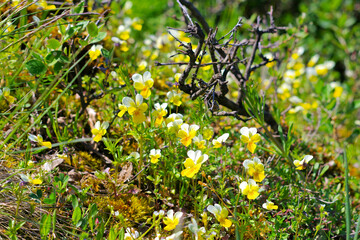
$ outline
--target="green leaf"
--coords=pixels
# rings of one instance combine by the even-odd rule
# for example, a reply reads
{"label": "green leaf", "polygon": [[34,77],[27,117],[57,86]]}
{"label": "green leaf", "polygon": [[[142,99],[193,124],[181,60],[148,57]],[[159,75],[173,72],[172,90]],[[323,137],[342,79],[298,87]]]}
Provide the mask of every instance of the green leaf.
{"label": "green leaf", "polygon": [[82,216],[81,208],[80,207],[76,207],[73,213],[72,218],[73,224],[75,225],[81,220]]}
{"label": "green leaf", "polygon": [[95,217],[95,216],[98,212],[97,206],[95,203],[90,206],[89,217],[92,218],[90,217]]}
{"label": "green leaf", "polygon": [[84,2],[81,2],[80,4],[73,9],[73,12],[78,14],[83,12],[83,10]]}
{"label": "green leaf", "polygon": [[66,65],[62,62],[56,62],[54,66],[54,69],[55,73],[61,72],[59,71],[62,70],[64,65]]}
{"label": "green leaf", "polygon": [[101,51],[102,54],[105,58],[110,59],[111,56],[109,51],[104,48],[102,48]]}
{"label": "green leaf", "polygon": [[98,37],[96,37],[90,41],[90,44],[96,43],[102,40],[106,37],[107,33],[105,32],[98,32],[100,33],[96,36]]}
{"label": "green leaf", "polygon": [[320,177],[325,174],[325,173],[329,168],[329,166],[327,165],[325,165],[321,172],[319,177]]}
{"label": "green leaf", "polygon": [[98,30],[98,28],[95,23],[91,22],[90,22],[87,27],[88,33],[89,33],[91,37],[97,37],[99,33]]}
{"label": "green leaf", "polygon": [[25,65],[29,72],[33,75],[41,75],[45,73],[47,69],[46,65],[42,62],[43,61],[33,59],[33,60],[28,61]]}
{"label": "green leaf", "polygon": [[48,215],[46,214],[42,216],[40,223],[40,233],[43,239],[45,239],[48,234],[49,234],[51,227],[51,215]]}
{"label": "green leaf", "polygon": [[51,204],[49,205],[54,204],[56,203],[56,196],[55,192],[52,192],[49,196],[49,197],[44,199],[43,202],[45,204]]}
{"label": "green leaf", "polygon": [[51,49],[56,49],[60,47],[61,45],[61,43],[56,39],[50,39],[47,41],[48,45],[47,46]]}
{"label": "green leaf", "polygon": [[80,39],[79,42],[83,47],[88,45],[88,41],[87,41]]}

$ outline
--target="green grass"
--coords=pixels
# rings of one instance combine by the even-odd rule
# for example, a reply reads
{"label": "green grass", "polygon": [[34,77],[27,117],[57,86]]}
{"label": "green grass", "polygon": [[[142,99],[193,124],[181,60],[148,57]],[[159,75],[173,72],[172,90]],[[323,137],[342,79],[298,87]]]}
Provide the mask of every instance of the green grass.
{"label": "green grass", "polygon": [[[287,30],[263,38],[261,52],[280,60],[272,66],[264,66],[254,71],[246,85],[246,96],[243,103],[249,116],[244,122],[230,116],[219,117],[212,114],[207,103],[201,98],[193,100],[184,92],[176,101],[169,93],[181,94],[175,79],[184,69],[179,65],[156,66],[156,62],[164,63],[189,61],[181,54],[171,56],[185,49],[167,33],[167,27],[185,28],[179,6],[171,1],[135,1],[131,4],[114,1],[111,7],[89,0],[90,7],[65,3],[53,9],[25,1],[16,7],[9,2],[0,5],[0,63],[1,67],[0,99],[0,238],[11,239],[170,239],[180,235],[182,239],[275,239],[306,239],[357,238],[359,231],[359,176],[359,121],[357,117],[360,106],[357,80],[359,73],[355,49],[359,42],[356,30],[360,25],[350,20],[356,17],[351,3],[336,5],[329,15],[318,14],[326,2],[309,3],[306,16],[301,14],[307,1],[300,2],[298,9],[274,8],[279,26],[289,24]],[[195,4],[211,26],[218,25],[218,38],[231,30],[241,16],[245,16],[236,36],[239,40],[252,38],[251,27],[262,8],[236,2],[222,6],[216,1],[201,1]],[[228,75],[229,98],[236,101],[239,88],[232,76]],[[277,133],[264,120],[265,103],[279,126]],[[197,76],[207,83],[212,76],[212,69],[199,68]],[[194,37],[174,32],[180,40],[199,44]],[[320,57],[312,66],[309,62],[317,53]],[[251,48],[245,45],[242,50],[246,57]],[[317,29],[325,34],[323,39],[313,32]],[[256,129],[256,133],[248,134],[244,127]],[[256,54],[254,64],[261,63],[262,57]],[[142,86],[134,81],[142,78],[147,83]],[[306,155],[314,156],[308,163]],[[246,68],[240,62],[240,72]],[[228,111],[221,105],[219,111]],[[215,141],[222,142],[217,149]]]}

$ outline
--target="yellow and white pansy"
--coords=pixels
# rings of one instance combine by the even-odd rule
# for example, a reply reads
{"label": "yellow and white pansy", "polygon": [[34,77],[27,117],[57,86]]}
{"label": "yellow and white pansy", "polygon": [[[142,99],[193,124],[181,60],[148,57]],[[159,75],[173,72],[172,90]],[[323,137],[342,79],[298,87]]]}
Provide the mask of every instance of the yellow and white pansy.
{"label": "yellow and white pansy", "polygon": [[189,126],[189,125],[185,123],[186,124],[182,124],[180,129],[178,133],[178,137],[182,138],[181,139],[181,143],[185,146],[187,147],[188,146],[191,144],[192,140],[196,135],[197,131],[199,128],[199,126],[194,124],[194,125]]}
{"label": "yellow and white pansy", "polygon": [[176,92],[178,91],[172,90],[167,93],[167,96],[169,100],[169,102],[177,106],[180,106],[182,103],[181,99],[182,95],[183,94]]}
{"label": "yellow and white pansy", "polygon": [[98,58],[101,54],[101,49],[104,48],[100,45],[92,45],[92,46],[89,51],[89,56],[92,61],[93,61]]}
{"label": "yellow and white pansy", "polygon": [[163,220],[163,221],[166,226],[164,229],[164,230],[169,231],[174,230],[179,223],[181,218],[183,214],[182,212],[176,212],[175,215],[173,210],[169,210],[167,213],[167,215]]}
{"label": "yellow and white pansy", "polygon": [[150,152],[149,156],[150,158],[151,163],[155,164],[156,163],[158,162],[160,157],[162,156],[161,154],[161,150],[159,149],[152,149]]}
{"label": "yellow and white pansy", "polygon": [[253,179],[249,179],[248,181],[244,181],[240,184],[240,188],[243,195],[246,195],[249,200],[252,200],[258,197],[260,194],[259,192],[260,188],[257,184]]}
{"label": "yellow and white pansy", "polygon": [[39,134],[36,136],[32,134],[29,134],[29,137],[28,137],[30,141],[36,142],[41,146],[48,147],[46,148],[51,148],[52,146],[51,142],[47,141],[43,141],[43,137]]}
{"label": "yellow and white pansy", "polygon": [[127,108],[128,113],[133,117],[133,121],[136,125],[137,124],[144,122],[146,120],[145,111],[148,109],[148,105],[145,103],[143,103],[143,96],[139,94],[137,94],[135,98],[135,102],[132,98],[128,97],[124,97],[122,101],[123,105],[125,105]]}
{"label": "yellow and white pansy", "polygon": [[305,169],[309,161],[313,159],[313,156],[311,155],[305,155],[303,159],[301,161],[297,160],[294,160],[293,162],[294,166],[295,164],[296,170],[301,170]]}
{"label": "yellow and white pansy", "polygon": [[272,202],[268,200],[266,200],[266,202],[261,206],[265,209],[270,210],[277,210],[278,208],[279,207]]}
{"label": "yellow and white pansy", "polygon": [[225,143],[225,142],[229,136],[229,135],[230,134],[226,133],[222,135],[216,139],[213,139],[212,142],[214,148],[218,148],[222,147],[223,143]]}
{"label": "yellow and white pansy", "polygon": [[132,78],[134,82],[134,86],[137,91],[139,91],[142,96],[147,99],[151,94],[151,90],[150,90],[154,83],[154,81],[151,77],[151,73],[147,71],[142,76],[139,74],[135,73],[132,77]]}
{"label": "yellow and white pansy", "polygon": [[213,205],[209,205],[207,208],[208,211],[214,215],[215,215],[215,217],[219,222],[221,226],[228,228],[232,225],[232,223],[228,218],[227,220],[228,215],[228,211],[225,207],[223,208],[218,204]]}
{"label": "yellow and white pansy", "polygon": [[243,165],[245,169],[247,174],[252,177],[257,182],[261,182],[265,177],[264,166],[261,162],[259,158],[255,157],[251,160],[248,159],[243,162]]}
{"label": "yellow and white pansy", "polygon": [[247,144],[248,151],[249,150],[253,154],[256,148],[256,144],[255,143],[259,142],[261,140],[260,136],[257,132],[257,130],[256,128],[252,128],[244,127],[240,129],[241,136],[241,140],[242,142]]}
{"label": "yellow and white pansy", "polygon": [[94,127],[91,131],[93,135],[95,135],[96,136],[92,139],[96,142],[99,142],[106,133],[107,131],[108,126],[109,128],[109,123],[107,122],[100,123],[100,121],[97,121]]}
{"label": "yellow and white pansy", "polygon": [[206,154],[201,154],[203,153],[199,150],[196,151],[190,150],[187,153],[188,157],[185,161],[184,164],[185,168],[181,173],[181,175],[189,178],[193,178],[196,173],[200,170],[202,163],[203,163],[208,160],[208,155]]}
{"label": "yellow and white pansy", "polygon": [[163,103],[160,105],[159,103],[155,103],[154,108],[156,109],[153,111],[153,115],[155,118],[155,126],[160,126],[162,124],[164,116],[166,116],[166,115],[168,112],[166,108],[167,108],[167,103]]}

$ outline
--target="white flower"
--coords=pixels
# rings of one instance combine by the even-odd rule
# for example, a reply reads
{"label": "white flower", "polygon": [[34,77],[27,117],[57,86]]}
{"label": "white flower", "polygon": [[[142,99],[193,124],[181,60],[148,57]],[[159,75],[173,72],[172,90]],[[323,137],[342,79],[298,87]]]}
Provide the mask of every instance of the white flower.
{"label": "white flower", "polygon": [[204,227],[202,227],[199,229],[196,221],[193,217],[191,220],[193,222],[189,224],[188,227],[191,232],[194,233],[195,237],[195,240],[202,239],[202,235],[205,234],[206,231]]}
{"label": "white flower", "polygon": [[160,157],[161,157],[161,150],[159,149],[152,149],[150,152],[150,156],[149,154],[151,162],[152,163],[156,163],[158,162]]}
{"label": "white flower", "polygon": [[225,141],[226,141],[229,136],[229,135],[230,134],[226,133],[222,135],[216,139],[213,139],[212,143],[214,146],[214,148],[220,148]]}
{"label": "white flower", "polygon": [[124,238],[124,240],[133,240],[139,238],[140,235],[138,231],[136,231],[132,228],[127,228],[126,231]]}
{"label": "white flower", "polygon": [[303,159],[301,161],[297,160],[293,160],[295,161],[293,162],[296,168],[296,170],[301,170],[305,169],[309,161],[313,159],[313,156],[311,155],[305,155]]}

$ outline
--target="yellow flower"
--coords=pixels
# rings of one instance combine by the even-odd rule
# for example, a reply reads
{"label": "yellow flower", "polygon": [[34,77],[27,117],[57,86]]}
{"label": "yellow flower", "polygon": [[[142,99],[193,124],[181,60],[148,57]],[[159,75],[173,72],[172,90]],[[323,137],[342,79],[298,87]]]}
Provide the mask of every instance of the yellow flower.
{"label": "yellow flower", "polygon": [[219,222],[221,226],[228,228],[232,225],[232,223],[228,218],[227,220],[228,215],[228,211],[225,207],[223,208],[218,204],[213,205],[209,205],[207,208],[207,209],[210,213],[214,214],[216,218]]}
{"label": "yellow flower", "polygon": [[188,227],[191,232],[194,233],[195,237],[195,240],[201,240],[205,238],[202,237],[205,233],[206,232],[205,227],[201,227],[199,230],[196,220],[193,218],[190,220],[193,222],[189,224]]}
{"label": "yellow flower", "polygon": [[307,66],[311,68],[314,67],[317,62],[319,58],[319,56],[317,53],[316,55],[312,56],[307,65]]}
{"label": "yellow flower", "polygon": [[127,109],[127,107],[123,104],[118,104],[118,105],[120,112],[118,114],[119,117],[121,117],[126,113]]}
{"label": "yellow flower", "polygon": [[176,81],[178,84],[179,80],[180,76],[181,78],[181,73],[176,73],[174,76],[175,83]]}
{"label": "yellow flower", "polygon": [[34,185],[38,185],[42,184],[43,181],[41,179],[37,178],[33,179],[33,178],[29,176],[28,179],[30,184]]}
{"label": "yellow flower", "polygon": [[270,210],[274,210],[278,209],[278,206],[276,205],[272,202],[268,200],[266,200],[266,203],[265,203],[261,206],[265,209]]}
{"label": "yellow flower", "polygon": [[165,121],[167,125],[170,123],[175,121],[176,120],[182,120],[183,116],[182,114],[178,113],[173,113],[171,114],[167,117]]}
{"label": "yellow flower", "polygon": [[183,213],[181,212],[176,212],[175,215],[173,210],[169,210],[167,213],[167,217],[165,217],[163,221],[166,226],[163,230],[170,231],[176,228],[176,227],[179,223],[181,216],[182,218]]}
{"label": "yellow flower", "polygon": [[273,61],[274,59],[274,57],[272,53],[267,53],[264,55],[268,60],[269,61],[266,65],[266,67],[271,68],[274,66],[275,66],[276,62],[277,61]]}
{"label": "yellow flower", "polygon": [[293,162],[294,166],[295,164],[296,170],[301,170],[305,169],[309,161],[313,159],[313,156],[311,155],[305,155],[303,159],[301,161],[297,160],[294,160]]}
{"label": "yellow flower", "polygon": [[160,157],[161,157],[161,150],[159,149],[153,149],[150,151],[150,155],[149,153],[151,163],[155,163],[154,164],[158,162]]}
{"label": "yellow flower", "polygon": [[341,86],[337,86],[333,89],[335,89],[333,95],[334,98],[338,98],[342,95],[343,89]]}
{"label": "yellow flower", "polygon": [[293,60],[297,60],[304,52],[305,48],[304,50],[304,47],[301,47],[299,48],[293,53],[291,57]]}
{"label": "yellow flower", "polygon": [[9,104],[11,104],[15,101],[15,97],[11,96],[10,93],[10,89],[7,87],[5,87],[1,90],[0,88],[0,97],[3,96]]}
{"label": "yellow flower", "polygon": [[138,18],[134,18],[131,25],[135,30],[139,31],[143,30],[142,29],[143,20],[142,20]]}
{"label": "yellow flower", "polygon": [[130,29],[129,27],[124,25],[120,25],[117,30],[117,33],[120,39],[125,41],[129,39],[130,37]]}
{"label": "yellow flower", "polygon": [[218,148],[222,147],[223,143],[226,141],[229,136],[229,135],[230,134],[226,133],[222,135],[216,139],[213,140],[212,143],[214,146],[214,148]]}
{"label": "yellow flower", "polygon": [[111,74],[113,78],[115,81],[119,81],[120,86],[121,85],[125,85],[126,84],[122,77],[120,76],[118,76],[117,72],[113,71],[111,71]]}
{"label": "yellow flower", "polygon": [[243,194],[247,196],[247,198],[252,200],[259,196],[259,192],[258,192],[260,188],[259,187],[256,182],[252,179],[249,179],[248,182],[244,181],[240,184],[240,188],[242,193]]}
{"label": "yellow flower", "polygon": [[[211,56],[207,54],[207,55],[204,56],[202,60],[202,64],[211,63],[212,61]],[[201,69],[205,71],[210,70],[212,67],[212,65],[207,65],[201,68]]]}
{"label": "yellow flower", "polygon": [[151,90],[150,89],[153,85],[154,84],[154,80],[151,77],[151,76],[150,72],[146,71],[142,76],[139,74],[135,73],[132,77],[132,78],[134,82],[134,86],[137,91],[140,91],[140,93],[144,98],[148,98],[151,94]]}
{"label": "yellow flower", "polygon": [[145,60],[143,60],[139,63],[138,68],[137,70],[141,72],[145,70],[148,64],[147,63]]}
{"label": "yellow flower", "polygon": [[101,54],[101,52],[102,46],[100,45],[92,45],[91,49],[89,51],[89,55],[91,60],[93,61],[98,58]]}
{"label": "yellow flower", "polygon": [[162,124],[164,116],[166,116],[167,112],[167,103],[164,103],[160,105],[161,104],[157,103],[154,105],[155,111],[154,109],[153,114],[155,118],[155,126],[160,126]]}
{"label": "yellow flower", "polygon": [[37,3],[45,10],[49,10],[56,9],[55,5],[48,5],[46,1],[45,0],[41,0]]}
{"label": "yellow flower", "polygon": [[214,133],[214,131],[212,127],[205,127],[203,131],[203,135],[206,140],[207,140],[211,139]]}
{"label": "yellow flower", "polygon": [[181,128],[178,133],[178,137],[182,138],[181,139],[181,143],[186,146],[186,147],[190,145],[192,140],[195,136],[197,131],[199,128],[199,126],[197,125],[193,125],[189,126],[188,124],[183,124],[182,123]]}
{"label": "yellow flower", "polygon": [[139,232],[135,230],[132,228],[128,228],[127,227],[126,232],[124,236],[124,240],[131,240],[138,239],[140,236]]}
{"label": "yellow flower", "polygon": [[323,76],[327,74],[329,70],[333,68],[335,65],[336,64],[332,61],[327,61],[322,64],[317,64],[319,65],[315,66],[315,70],[318,75]]}
{"label": "yellow flower", "polygon": [[261,182],[265,177],[264,170],[264,166],[261,162],[259,158],[255,157],[254,156],[253,160],[245,160],[243,163],[244,168],[245,166],[246,171],[249,176],[253,177],[256,182]]}
{"label": "yellow flower", "polygon": [[202,156],[202,152],[199,150],[198,149],[195,153],[193,150],[189,150],[187,153],[188,157],[185,161],[184,164],[185,168],[181,173],[182,176],[185,176],[189,178],[193,178],[196,173],[200,170],[201,166],[201,164],[208,160],[208,156],[207,154],[203,154]]}
{"label": "yellow flower", "polygon": [[178,91],[173,90],[169,92],[168,91],[167,96],[168,98],[170,103],[172,103],[177,106],[180,106],[182,104],[181,99],[181,95],[183,94],[176,92]]}
{"label": "yellow flower", "polygon": [[41,146],[48,147],[46,148],[51,148],[52,146],[51,142],[47,141],[45,142],[44,143],[43,138],[39,133],[37,136],[30,134],[29,135],[29,140],[32,141],[36,142]]}
{"label": "yellow flower", "polygon": [[206,147],[205,145],[206,141],[203,139],[202,135],[197,135],[199,136],[195,136],[193,139],[193,141],[196,147],[200,150],[204,149]]}
{"label": "yellow flower", "polygon": [[123,105],[125,105],[127,108],[128,112],[133,118],[134,123],[137,124],[144,122],[146,119],[146,117],[144,113],[148,108],[148,105],[145,103],[143,103],[143,99],[142,95],[138,94],[137,93],[135,100],[135,101],[132,99],[128,97],[124,97],[122,101]]}
{"label": "yellow flower", "polygon": [[110,123],[106,122],[100,123],[100,121],[97,121],[94,127],[91,131],[93,135],[95,135],[96,136],[92,139],[96,142],[99,142],[106,133],[107,131],[106,129],[108,128],[109,124]]}
{"label": "yellow flower", "polygon": [[244,127],[240,129],[241,136],[241,140],[243,143],[247,143],[247,147],[250,152],[253,154],[256,148],[256,144],[255,143],[259,142],[261,138],[260,139],[260,135],[257,133],[257,129],[256,128],[252,128]]}
{"label": "yellow flower", "polygon": [[334,88],[333,96],[334,98],[338,98],[342,95],[343,89],[341,85],[339,84],[341,83],[336,82],[332,82],[331,84],[330,82],[330,86],[333,90]]}

